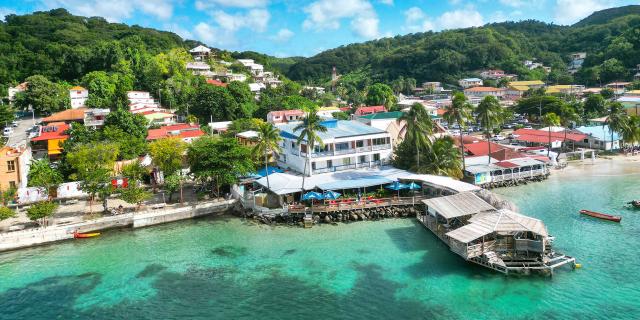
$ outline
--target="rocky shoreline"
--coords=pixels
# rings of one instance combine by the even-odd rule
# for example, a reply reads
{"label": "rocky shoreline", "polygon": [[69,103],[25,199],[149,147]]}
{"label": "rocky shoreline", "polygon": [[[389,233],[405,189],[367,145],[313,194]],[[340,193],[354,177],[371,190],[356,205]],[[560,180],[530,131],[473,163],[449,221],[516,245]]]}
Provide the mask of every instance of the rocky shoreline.
{"label": "rocky shoreline", "polygon": [[[415,217],[418,211],[424,210],[424,205],[420,204],[412,205],[374,208],[366,209],[342,210],[329,213],[312,214],[312,219],[314,224],[330,224],[345,223],[359,221],[372,221],[381,220],[389,218],[406,218]],[[257,214],[250,213],[245,217],[264,224],[273,225],[277,225],[304,226],[305,214]]]}

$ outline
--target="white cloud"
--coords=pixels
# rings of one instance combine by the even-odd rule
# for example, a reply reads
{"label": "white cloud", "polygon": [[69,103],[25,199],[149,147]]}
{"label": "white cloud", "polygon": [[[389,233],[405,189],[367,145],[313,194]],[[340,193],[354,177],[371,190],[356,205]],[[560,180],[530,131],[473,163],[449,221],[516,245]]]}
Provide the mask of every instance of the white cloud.
{"label": "white cloud", "polygon": [[8,15],[12,14],[16,14],[16,10],[15,12],[13,9],[2,7],[0,7],[0,21],[4,21],[5,17]]}
{"label": "white cloud", "polygon": [[425,14],[420,8],[416,7],[412,7],[404,12],[405,18],[405,26],[404,28],[410,32],[420,32],[427,31],[435,29],[435,27]]}
{"label": "white cloud", "polygon": [[285,28],[278,30],[277,34],[271,37],[269,38],[277,42],[285,42],[289,40],[290,38],[294,36],[294,32],[286,28]]}
{"label": "white cloud", "polygon": [[330,29],[339,29],[341,20],[346,19],[351,19],[350,27],[353,33],[361,37],[369,39],[380,36],[378,27],[379,23],[376,12],[370,2],[365,0],[317,0],[304,8],[304,12],[308,14],[303,23],[303,27],[308,30],[311,29],[317,30]]}
{"label": "white cloud", "polygon": [[229,14],[221,10],[213,11],[211,15],[218,25],[222,28],[231,31],[235,31],[242,28],[247,28],[254,31],[263,32],[265,31],[270,19],[270,13],[264,9],[251,9],[245,14],[239,13],[233,14]]}
{"label": "white cloud", "polygon": [[192,32],[186,29],[179,24],[175,23],[166,23],[168,24],[163,24],[163,29],[166,30],[170,31],[177,34],[184,39],[194,39],[194,36]]}
{"label": "white cloud", "polygon": [[215,27],[209,24],[204,22],[200,22],[195,26],[194,31],[194,35],[196,39],[201,41],[208,45],[228,48],[229,47],[237,47],[238,43],[233,32]]}
{"label": "white cloud", "polygon": [[405,22],[404,29],[410,32],[420,32],[432,30],[439,30],[471,27],[484,25],[484,20],[481,14],[471,7],[445,12],[440,16],[433,20],[432,20],[425,14],[423,10],[417,7],[412,7],[404,12],[405,18]]}
{"label": "white cloud", "polygon": [[555,10],[555,22],[562,24],[572,24],[589,15],[595,11],[616,5],[615,1],[597,0],[557,0]]}
{"label": "white cloud", "polygon": [[465,28],[469,27],[480,26],[484,23],[482,15],[477,11],[473,9],[467,8],[468,9],[463,9],[445,12],[435,21],[439,29],[446,29]]}
{"label": "white cloud", "polygon": [[502,11],[496,11],[492,13],[492,14],[489,18],[489,22],[495,23],[496,22],[503,22],[509,20],[509,17]]}
{"label": "white cloud", "polygon": [[195,2],[195,7],[199,10],[203,10],[219,6],[223,7],[246,8],[251,8],[264,7],[268,4],[268,0],[199,0]]}
{"label": "white cloud", "polygon": [[84,16],[100,16],[112,22],[120,22],[125,19],[130,18],[139,11],[159,19],[166,20],[172,17],[173,13],[173,6],[171,0],[158,0],[154,1],[138,0],[41,0],[41,4],[47,9],[60,8],[65,8],[71,13]]}
{"label": "white cloud", "polygon": [[388,5],[392,5],[394,4],[394,0],[379,0],[380,3]]}

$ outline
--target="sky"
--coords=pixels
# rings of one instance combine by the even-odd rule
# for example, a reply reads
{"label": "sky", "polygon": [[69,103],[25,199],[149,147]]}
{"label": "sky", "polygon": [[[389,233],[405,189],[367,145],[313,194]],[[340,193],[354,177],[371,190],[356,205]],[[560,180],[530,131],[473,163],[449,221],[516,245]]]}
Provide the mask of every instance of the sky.
{"label": "sky", "polygon": [[632,4],[640,4],[640,0],[631,1],[627,0],[17,0],[0,0],[0,19],[9,14],[22,14],[62,7],[74,14],[85,16],[101,16],[110,21],[137,25],[175,32],[184,38],[199,40],[212,47],[235,51],[252,50],[280,57],[293,56],[311,56],[328,49],[355,42],[361,42],[378,38],[431,30],[435,31],[476,26],[494,22],[534,19],[563,25],[575,23],[595,11],[611,7]]}

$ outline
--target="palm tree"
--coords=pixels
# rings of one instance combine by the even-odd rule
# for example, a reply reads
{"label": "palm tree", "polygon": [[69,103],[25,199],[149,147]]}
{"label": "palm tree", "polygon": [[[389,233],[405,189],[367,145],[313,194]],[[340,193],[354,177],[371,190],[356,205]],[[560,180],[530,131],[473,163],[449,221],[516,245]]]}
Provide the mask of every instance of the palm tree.
{"label": "palm tree", "polygon": [[573,106],[569,104],[562,104],[559,111],[560,123],[564,128],[564,132],[563,147],[566,142],[567,138],[567,129],[572,122],[576,122],[580,120],[580,117]]}
{"label": "palm tree", "polygon": [[485,131],[485,135],[487,139],[488,146],[489,158],[488,163],[491,164],[491,140],[491,131],[502,122],[503,113],[499,104],[498,100],[493,96],[486,96],[480,103],[476,109],[477,119]]}
{"label": "palm tree", "polygon": [[327,128],[323,125],[322,120],[317,114],[317,110],[313,109],[308,111],[302,122],[294,128],[294,132],[300,130],[301,130],[299,137],[297,139],[297,144],[300,145],[302,141],[307,141],[307,149],[302,182],[302,189],[304,192],[304,185],[306,174],[306,170],[316,143],[322,148],[324,145],[322,139],[318,136],[318,132],[326,132]]}
{"label": "palm tree", "polygon": [[544,115],[541,120],[543,124],[549,127],[548,133],[549,143],[547,156],[548,158],[550,154],[550,150],[552,146],[551,135],[552,128],[553,126],[557,126],[559,125],[561,121],[560,117],[556,114],[552,112],[549,112]]}
{"label": "palm tree", "polygon": [[416,165],[419,171],[420,165],[420,153],[421,147],[429,147],[431,143],[431,139],[430,137],[433,133],[433,123],[430,116],[424,107],[424,106],[419,103],[415,103],[411,106],[410,110],[398,118],[397,122],[406,121],[406,131],[405,138],[416,147]]}
{"label": "palm tree", "polygon": [[267,186],[270,190],[269,173],[268,168],[269,156],[273,154],[279,154],[282,150],[280,143],[283,139],[280,135],[279,129],[274,126],[270,123],[262,123],[258,129],[258,143],[254,146],[253,151],[257,157],[264,156],[265,169],[267,184]]}
{"label": "palm tree", "polygon": [[464,158],[457,152],[453,138],[447,136],[435,139],[426,152],[426,157],[429,161],[424,165],[425,173],[448,176],[459,179],[463,177],[462,163],[461,159]]}
{"label": "palm tree", "polygon": [[626,119],[627,123],[624,127],[622,131],[620,132],[622,136],[623,141],[627,143],[631,143],[632,147],[634,146],[636,142],[640,141],[640,116],[631,116]]}
{"label": "palm tree", "polygon": [[[613,140],[614,132],[624,132],[628,123],[628,114],[624,111],[624,107],[618,102],[613,102],[609,104],[609,113],[604,125],[608,125],[611,136],[611,149],[613,152]],[[605,144],[605,150],[606,148],[606,142]]]}
{"label": "palm tree", "polygon": [[466,128],[466,123],[472,118],[471,111],[472,107],[467,101],[466,96],[461,92],[459,92],[454,95],[451,105],[445,107],[443,117],[445,121],[450,124],[455,123],[459,126],[460,130],[460,151],[462,158],[462,163],[463,171],[466,167],[464,156],[463,129]]}

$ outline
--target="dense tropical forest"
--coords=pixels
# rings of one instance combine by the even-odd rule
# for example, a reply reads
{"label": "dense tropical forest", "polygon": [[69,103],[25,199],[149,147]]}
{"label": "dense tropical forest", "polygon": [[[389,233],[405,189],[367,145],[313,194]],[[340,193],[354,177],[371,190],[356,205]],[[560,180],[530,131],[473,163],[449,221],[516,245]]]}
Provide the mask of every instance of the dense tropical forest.
{"label": "dense tropical forest", "polygon": [[[555,83],[566,83],[575,82],[591,85],[614,80],[626,80],[633,76],[636,65],[640,63],[640,6],[628,6],[599,11],[572,26],[561,26],[535,21],[508,22],[489,24],[482,27],[412,34],[338,47],[301,61],[289,67],[286,73],[291,79],[321,84],[328,82],[332,66],[358,87],[381,81],[389,83],[401,77],[416,79],[418,83],[425,81],[440,81],[454,84],[460,77],[474,75],[474,71],[485,68],[500,68],[510,73],[518,74],[521,79],[540,79]],[[569,55],[575,52],[587,52],[588,56],[581,71],[574,76],[567,73]],[[523,66],[522,61],[535,59],[554,70],[548,75],[538,70],[528,70]]]}

